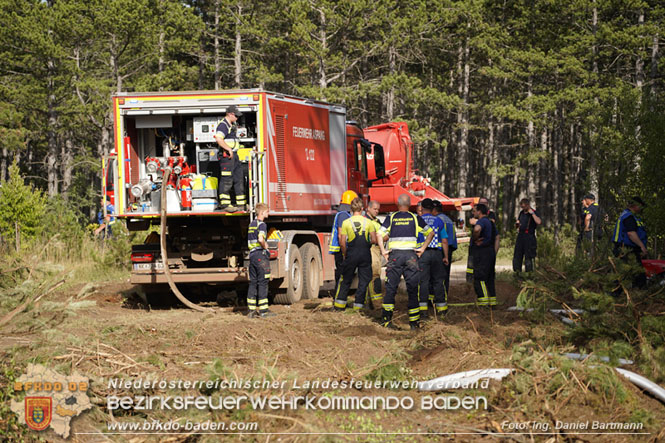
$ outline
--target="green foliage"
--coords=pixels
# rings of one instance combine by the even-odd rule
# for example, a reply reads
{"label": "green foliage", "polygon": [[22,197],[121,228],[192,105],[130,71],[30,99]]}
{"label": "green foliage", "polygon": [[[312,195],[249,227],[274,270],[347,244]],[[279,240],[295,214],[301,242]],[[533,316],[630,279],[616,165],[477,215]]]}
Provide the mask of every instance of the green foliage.
{"label": "green foliage", "polygon": [[17,236],[15,232],[18,228],[20,239],[32,240],[41,234],[44,224],[44,218],[46,214],[46,198],[42,192],[25,183],[18,166],[15,161],[9,168],[9,179],[1,183],[0,190],[0,235],[7,244],[13,244]]}
{"label": "green foliage", "polygon": [[[534,308],[542,322],[548,309],[566,307],[580,308],[587,311],[580,315],[570,314],[575,324],[566,330],[567,341],[582,351],[586,349],[598,355],[609,357],[612,364],[616,364],[619,358],[636,359],[643,372],[656,380],[662,380],[665,375],[665,319],[664,315],[665,297],[661,285],[652,285],[643,290],[631,287],[635,273],[643,271],[640,267],[613,257],[608,252],[608,248],[600,244],[594,257],[559,250],[551,233],[544,232],[539,238],[539,254],[546,251],[540,260],[538,268],[530,280],[522,282],[522,288],[517,300],[519,306]],[[571,245],[572,237],[569,233],[569,238],[560,238],[558,243]]]}
{"label": "green foliage", "polygon": [[102,240],[98,240],[98,246],[91,250],[94,260],[101,265],[102,268],[122,268],[129,269],[131,254],[131,245],[141,241],[145,234],[141,232],[129,232],[124,224],[120,222],[115,222],[108,227],[112,230],[112,235],[108,238]]}
{"label": "green foliage", "polygon": [[647,315],[641,318],[640,328],[645,339],[647,341],[654,347],[660,347],[665,345],[665,317],[652,315]]}
{"label": "green foliage", "polygon": [[612,367],[595,362],[590,365],[559,356],[556,349],[550,348],[541,351],[534,342],[525,342],[514,347],[511,362],[516,369],[514,376],[509,379],[505,388],[513,394],[514,402],[532,415],[542,414],[545,418],[550,415],[546,412],[549,404],[561,404],[575,398],[591,405],[602,406],[610,405],[629,411],[636,400],[631,392],[627,390]]}
{"label": "green foliage", "polygon": [[[227,367],[221,359],[215,358],[210,365],[206,368],[209,376],[209,380],[213,381],[217,381],[226,379],[230,379],[234,376],[231,368]],[[215,391],[202,387],[201,392],[208,395],[212,394]]]}
{"label": "green foliage", "polygon": [[27,438],[28,429],[24,424],[19,423],[18,416],[10,409],[11,400],[20,401],[15,397],[15,393],[13,388],[14,382],[22,375],[23,371],[20,367],[14,360],[10,360],[9,354],[5,353],[0,361],[0,414],[3,418],[0,422],[0,433],[5,441],[25,441]]}
{"label": "green foliage", "polygon": [[368,380],[373,381],[384,381],[393,380],[400,381],[409,380],[411,376],[411,370],[404,362],[404,355],[400,354],[396,355],[394,354],[390,356],[385,356],[380,359],[370,358],[370,365],[375,367],[364,377]]}

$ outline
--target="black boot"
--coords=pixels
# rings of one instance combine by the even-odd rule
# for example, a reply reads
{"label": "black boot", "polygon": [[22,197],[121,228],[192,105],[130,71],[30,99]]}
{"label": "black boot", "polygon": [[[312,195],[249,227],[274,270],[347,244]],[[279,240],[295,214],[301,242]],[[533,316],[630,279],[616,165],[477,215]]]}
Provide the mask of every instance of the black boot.
{"label": "black boot", "polygon": [[410,321],[410,330],[414,331],[415,330],[420,330],[420,322],[418,321]]}
{"label": "black boot", "polygon": [[385,308],[382,312],[381,325],[387,328],[392,329],[397,329],[395,325],[392,322],[393,311],[386,311]]}

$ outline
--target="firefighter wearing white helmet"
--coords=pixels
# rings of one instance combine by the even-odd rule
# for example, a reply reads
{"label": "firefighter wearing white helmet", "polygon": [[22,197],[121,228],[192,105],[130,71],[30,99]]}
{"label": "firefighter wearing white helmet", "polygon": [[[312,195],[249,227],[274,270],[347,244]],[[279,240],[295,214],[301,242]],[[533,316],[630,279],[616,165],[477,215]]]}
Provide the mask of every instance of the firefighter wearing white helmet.
{"label": "firefighter wearing white helmet", "polygon": [[343,222],[351,216],[350,209],[350,205],[353,200],[359,196],[352,190],[347,190],[342,195],[338,209],[338,212],[335,217],[333,224],[328,254],[334,254],[335,264],[335,293],[337,293],[339,281],[342,273],[342,263],[344,258],[341,250],[340,243],[341,229]]}

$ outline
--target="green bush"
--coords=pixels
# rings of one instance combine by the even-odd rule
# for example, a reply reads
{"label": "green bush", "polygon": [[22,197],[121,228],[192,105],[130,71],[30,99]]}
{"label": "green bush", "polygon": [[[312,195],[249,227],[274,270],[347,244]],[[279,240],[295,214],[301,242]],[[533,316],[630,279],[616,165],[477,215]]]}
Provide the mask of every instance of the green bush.
{"label": "green bush", "polygon": [[[43,230],[47,206],[47,200],[44,194],[30,185],[25,183],[18,166],[15,161],[9,168],[9,179],[0,184],[0,235],[7,245],[13,245],[18,250],[24,240],[31,241],[40,235]],[[15,234],[18,228],[19,235]]]}
{"label": "green bush", "polygon": [[634,358],[646,375],[661,381],[665,376],[665,317],[662,310],[665,305],[665,292],[657,285],[642,289],[632,288],[632,280],[637,272],[643,272],[642,268],[632,263],[626,263],[612,256],[609,240],[597,243],[594,255],[581,251],[575,252],[575,232],[566,228],[560,230],[556,235],[550,231],[541,231],[539,238],[539,265],[529,280],[522,282],[517,301],[518,306],[533,308],[540,316],[540,321],[545,321],[547,309],[568,306],[585,310],[581,316],[572,316],[576,324],[566,329],[565,340],[580,351],[591,350],[597,354],[609,357],[612,363],[617,363],[617,358]]}

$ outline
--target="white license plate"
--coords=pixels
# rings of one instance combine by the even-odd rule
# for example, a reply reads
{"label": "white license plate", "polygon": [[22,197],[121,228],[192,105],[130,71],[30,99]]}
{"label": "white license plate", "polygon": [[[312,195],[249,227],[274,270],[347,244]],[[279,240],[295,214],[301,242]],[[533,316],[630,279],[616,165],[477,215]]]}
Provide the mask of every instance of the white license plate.
{"label": "white license plate", "polygon": [[133,266],[133,270],[138,271],[163,270],[163,264],[162,262],[158,262],[156,263],[134,263]]}

